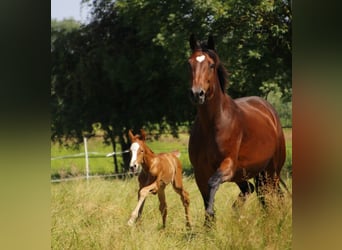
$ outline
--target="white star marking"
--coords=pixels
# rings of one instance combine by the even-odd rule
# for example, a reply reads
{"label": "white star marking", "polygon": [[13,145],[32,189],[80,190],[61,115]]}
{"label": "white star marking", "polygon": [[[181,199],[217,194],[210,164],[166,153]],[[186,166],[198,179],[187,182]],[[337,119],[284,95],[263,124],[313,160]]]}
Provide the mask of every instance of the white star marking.
{"label": "white star marking", "polygon": [[200,63],[205,60],[205,55],[200,55],[202,56],[198,56],[197,55],[196,60]]}

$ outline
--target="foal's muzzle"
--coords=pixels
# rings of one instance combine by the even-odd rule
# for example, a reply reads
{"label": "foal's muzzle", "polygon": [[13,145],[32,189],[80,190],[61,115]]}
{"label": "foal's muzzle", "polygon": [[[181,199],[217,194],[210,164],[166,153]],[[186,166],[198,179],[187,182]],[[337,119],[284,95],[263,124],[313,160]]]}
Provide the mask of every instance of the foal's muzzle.
{"label": "foal's muzzle", "polygon": [[130,163],[129,169],[131,173],[136,173],[138,169],[139,166],[137,164],[133,164],[131,165]]}
{"label": "foal's muzzle", "polygon": [[190,100],[195,104],[203,104],[205,102],[206,94],[205,96],[205,91],[201,88],[197,89],[191,89],[189,90]]}

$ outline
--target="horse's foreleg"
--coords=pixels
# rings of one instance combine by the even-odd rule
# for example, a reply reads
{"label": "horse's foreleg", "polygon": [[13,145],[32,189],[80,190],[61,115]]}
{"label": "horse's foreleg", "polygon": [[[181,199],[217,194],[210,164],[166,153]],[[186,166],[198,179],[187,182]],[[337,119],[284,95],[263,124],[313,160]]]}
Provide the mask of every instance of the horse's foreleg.
{"label": "horse's foreleg", "polygon": [[[140,218],[143,211],[145,200],[144,200],[141,205],[138,212],[138,215],[137,219],[139,219]],[[139,196],[138,200],[138,202],[140,198]]]}
{"label": "horse's foreleg", "polygon": [[207,226],[211,226],[212,222],[214,222],[214,213],[215,215],[214,208],[214,201],[215,195],[221,183],[222,179],[222,174],[220,170],[217,170],[209,179],[208,184],[209,196],[207,201],[205,201],[206,208],[205,221],[205,225]]}
{"label": "horse's foreleg", "polygon": [[132,213],[130,218],[128,222],[128,225],[132,226],[135,222],[139,215],[140,208],[141,208],[148,194],[153,190],[153,191],[157,190],[157,186],[155,182],[150,185],[143,188],[139,191],[139,198],[138,203],[136,207]]}
{"label": "horse's foreleg", "polygon": [[208,183],[209,197],[207,203],[205,200],[206,208],[206,221],[205,225],[210,226],[214,220],[214,201],[215,195],[218,189],[220,184],[226,181],[230,181],[232,179],[233,175],[233,162],[231,158],[226,158],[221,164],[219,168],[217,170],[209,179]]}

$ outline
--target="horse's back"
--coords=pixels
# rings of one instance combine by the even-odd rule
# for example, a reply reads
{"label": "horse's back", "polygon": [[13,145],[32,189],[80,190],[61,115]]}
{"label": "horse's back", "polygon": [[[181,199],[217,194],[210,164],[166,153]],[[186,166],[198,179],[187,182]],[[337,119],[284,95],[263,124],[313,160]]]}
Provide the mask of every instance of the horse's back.
{"label": "horse's back", "polygon": [[[280,129],[282,131],[281,127],[280,120],[277,113],[271,104],[261,97],[253,96],[250,97],[246,97],[235,99],[234,101],[237,105],[242,115],[241,125],[248,123],[252,125],[256,129],[261,129],[257,126],[267,127],[271,126],[278,135]],[[270,132],[273,129],[269,129]]]}
{"label": "horse's back", "polygon": [[[263,147],[265,150],[268,149],[272,152],[272,159],[274,163],[274,167],[278,173],[281,169],[285,161],[285,141],[283,132],[279,117],[276,111],[271,104],[262,98],[256,96],[247,97],[239,98],[234,100],[237,105],[243,114],[243,120],[242,122],[245,127],[244,131],[245,135],[245,141],[249,141],[251,145]],[[244,146],[242,145],[242,151]]]}
{"label": "horse's back", "polygon": [[163,174],[162,180],[167,184],[174,181],[175,176],[178,172],[182,172],[182,167],[180,159],[179,160],[180,152],[176,150],[168,153],[162,153],[158,155],[159,159],[159,163],[162,170]]}

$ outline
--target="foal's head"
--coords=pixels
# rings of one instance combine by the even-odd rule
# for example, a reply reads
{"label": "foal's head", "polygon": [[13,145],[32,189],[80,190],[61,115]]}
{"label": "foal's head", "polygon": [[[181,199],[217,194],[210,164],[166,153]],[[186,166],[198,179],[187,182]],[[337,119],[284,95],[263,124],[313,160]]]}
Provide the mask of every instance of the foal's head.
{"label": "foal's head", "polygon": [[144,130],[142,128],[141,130],[141,135],[133,135],[132,131],[130,130],[129,129],[128,135],[131,142],[130,152],[131,154],[130,166],[130,170],[133,172],[136,172],[138,168],[143,162],[143,158],[145,151],[145,142],[146,134]]}
{"label": "foal's head", "polygon": [[225,89],[227,74],[217,55],[215,51],[215,47],[213,37],[209,36],[207,43],[201,43],[195,39],[195,35],[191,35],[189,42],[192,52],[192,54],[188,60],[191,72],[191,78],[190,97],[192,101],[196,104],[204,104],[208,100],[213,98],[216,88],[220,88],[216,84],[219,83],[222,91],[225,92]]}

